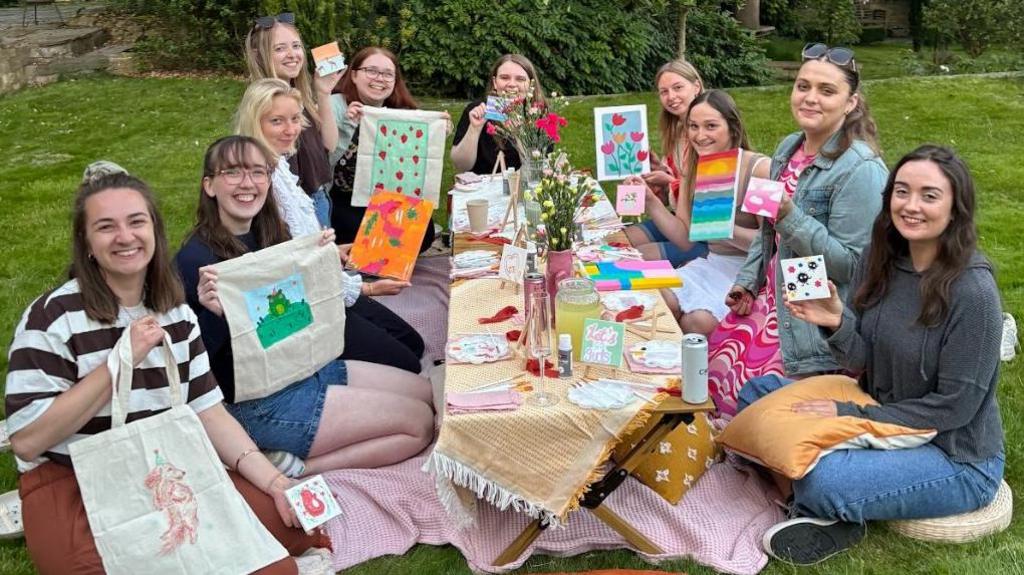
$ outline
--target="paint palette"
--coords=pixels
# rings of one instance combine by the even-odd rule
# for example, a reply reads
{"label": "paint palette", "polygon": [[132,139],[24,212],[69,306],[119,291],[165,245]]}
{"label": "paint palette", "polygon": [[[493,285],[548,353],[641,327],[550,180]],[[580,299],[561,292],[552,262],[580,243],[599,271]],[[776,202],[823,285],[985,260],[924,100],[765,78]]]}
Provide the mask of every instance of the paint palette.
{"label": "paint palette", "polygon": [[672,370],[672,373],[678,373],[681,367],[681,346],[678,341],[662,340],[652,340],[635,343],[631,345],[626,354],[630,364],[645,367],[666,370]]}
{"label": "paint palette", "polygon": [[642,306],[645,312],[653,309],[657,304],[658,299],[654,294],[642,292],[626,291],[628,292],[613,292],[603,295],[601,299],[604,306],[607,310],[614,312],[623,311],[635,306]]}
{"label": "paint palette", "polygon": [[480,364],[498,361],[508,357],[510,352],[508,341],[503,334],[461,334],[449,340],[446,347],[446,354],[456,363]]}
{"label": "paint palette", "polygon": [[634,402],[636,398],[632,389],[628,386],[610,381],[598,380],[575,386],[569,389],[568,397],[571,402],[581,407],[602,410],[618,409],[629,405]]}

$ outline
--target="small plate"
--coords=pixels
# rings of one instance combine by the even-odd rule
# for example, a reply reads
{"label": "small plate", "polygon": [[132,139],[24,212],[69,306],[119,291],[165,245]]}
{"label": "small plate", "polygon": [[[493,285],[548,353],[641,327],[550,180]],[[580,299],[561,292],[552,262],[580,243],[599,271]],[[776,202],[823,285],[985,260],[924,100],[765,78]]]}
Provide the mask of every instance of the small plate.
{"label": "small plate", "polygon": [[455,337],[448,341],[446,348],[447,355],[457,362],[462,363],[480,364],[497,361],[506,358],[509,354],[509,344],[503,334],[463,334]]}
{"label": "small plate", "polygon": [[645,312],[653,309],[657,303],[657,297],[653,294],[636,291],[619,291],[608,293],[602,296],[602,302],[607,310],[616,312],[625,310],[641,304],[644,308]]}
{"label": "small plate", "polygon": [[666,340],[652,340],[643,342],[637,342],[630,346],[627,352],[631,358],[641,365],[652,368],[671,369],[677,369],[681,367],[681,342]]}
{"label": "small plate", "polygon": [[633,403],[636,399],[633,390],[627,386],[612,382],[599,380],[572,387],[568,393],[569,400],[580,407],[603,410],[619,409]]}

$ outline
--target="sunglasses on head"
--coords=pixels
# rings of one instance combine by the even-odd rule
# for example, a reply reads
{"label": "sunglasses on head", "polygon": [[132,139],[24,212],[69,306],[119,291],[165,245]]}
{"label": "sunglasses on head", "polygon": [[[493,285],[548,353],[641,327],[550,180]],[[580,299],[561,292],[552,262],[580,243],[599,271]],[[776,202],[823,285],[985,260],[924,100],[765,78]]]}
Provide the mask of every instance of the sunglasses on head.
{"label": "sunglasses on head", "polygon": [[829,62],[839,67],[848,69],[852,71],[856,72],[856,67],[853,50],[845,47],[835,47],[831,48],[823,43],[809,43],[803,49],[801,54],[804,61],[811,60],[817,60],[824,58]]}
{"label": "sunglasses on head", "polygon": [[295,24],[295,17],[293,13],[289,12],[281,13],[275,16],[265,16],[257,18],[255,22],[255,26],[262,29],[270,29],[278,22],[286,24]]}

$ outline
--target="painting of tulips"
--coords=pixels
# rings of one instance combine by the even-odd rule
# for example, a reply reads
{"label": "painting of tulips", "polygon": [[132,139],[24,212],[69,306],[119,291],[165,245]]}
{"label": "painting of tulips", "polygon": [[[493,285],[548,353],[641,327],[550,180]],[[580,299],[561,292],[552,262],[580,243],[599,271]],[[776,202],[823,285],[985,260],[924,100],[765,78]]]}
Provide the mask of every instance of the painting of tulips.
{"label": "painting of tulips", "polygon": [[596,162],[598,181],[619,180],[631,175],[650,173],[650,152],[647,123],[646,105],[630,105],[632,106],[600,107],[594,109]]}

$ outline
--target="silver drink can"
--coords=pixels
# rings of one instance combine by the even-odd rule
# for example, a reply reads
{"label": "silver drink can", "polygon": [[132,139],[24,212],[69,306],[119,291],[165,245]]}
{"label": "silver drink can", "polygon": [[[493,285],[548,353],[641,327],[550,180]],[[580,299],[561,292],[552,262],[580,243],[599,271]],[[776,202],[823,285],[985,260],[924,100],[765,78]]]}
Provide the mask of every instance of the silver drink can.
{"label": "silver drink can", "polygon": [[688,403],[695,404],[704,403],[708,398],[708,349],[707,338],[701,334],[691,333],[683,335],[681,346],[683,378],[682,400]]}
{"label": "silver drink can", "polygon": [[531,306],[532,294],[538,292],[546,292],[546,283],[544,274],[537,272],[529,272],[524,275],[524,318],[529,316]]}

